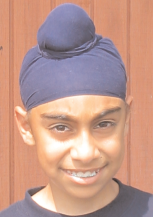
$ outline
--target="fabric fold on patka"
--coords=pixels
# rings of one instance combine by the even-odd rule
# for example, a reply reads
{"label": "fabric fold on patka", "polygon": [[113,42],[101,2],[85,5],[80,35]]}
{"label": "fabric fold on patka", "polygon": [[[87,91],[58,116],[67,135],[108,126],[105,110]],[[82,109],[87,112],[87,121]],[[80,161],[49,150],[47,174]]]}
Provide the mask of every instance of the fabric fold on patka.
{"label": "fabric fold on patka", "polygon": [[109,39],[96,34],[95,31],[95,27],[92,21],[86,12],[80,7],[74,4],[67,3],[59,6],[52,11],[50,13],[38,31],[37,38],[38,44],[28,51],[23,61],[20,73],[20,90],[22,101],[26,109],[29,110],[39,105],[65,97],[68,97],[80,95],[101,95],[120,98],[120,99],[125,100],[126,94],[126,73],[124,64],[120,55],[113,42]]}

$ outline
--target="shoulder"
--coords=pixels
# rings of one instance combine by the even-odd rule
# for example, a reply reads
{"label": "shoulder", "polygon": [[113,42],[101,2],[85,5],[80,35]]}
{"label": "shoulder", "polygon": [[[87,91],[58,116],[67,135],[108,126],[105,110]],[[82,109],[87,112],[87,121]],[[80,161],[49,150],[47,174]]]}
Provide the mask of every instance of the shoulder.
{"label": "shoulder", "polygon": [[24,211],[23,213],[22,206],[23,201],[20,201],[11,205],[6,209],[4,209],[4,210],[0,212],[0,217],[23,217],[27,216],[25,213]]}
{"label": "shoulder", "polygon": [[142,191],[137,189],[133,188],[135,192],[135,200],[133,205],[138,211],[138,212],[142,211],[140,212],[143,213],[143,217],[153,217],[153,195],[149,193],[145,192]]}
{"label": "shoulder", "polygon": [[130,199],[128,208],[125,211],[124,216],[127,217],[131,216],[140,217],[153,217],[153,195],[149,193],[145,192],[133,187],[129,186],[123,185],[124,193],[124,198],[130,197],[128,198]]}
{"label": "shoulder", "polygon": [[24,199],[13,204],[6,209],[0,212],[0,217],[24,217],[35,216],[39,216],[37,215],[39,212],[36,214],[35,212],[35,208],[32,207],[36,207],[37,208],[36,204],[34,202],[31,198],[31,196],[37,192],[38,191],[42,189],[44,187],[39,187],[31,189],[30,189],[25,193],[25,197]]}

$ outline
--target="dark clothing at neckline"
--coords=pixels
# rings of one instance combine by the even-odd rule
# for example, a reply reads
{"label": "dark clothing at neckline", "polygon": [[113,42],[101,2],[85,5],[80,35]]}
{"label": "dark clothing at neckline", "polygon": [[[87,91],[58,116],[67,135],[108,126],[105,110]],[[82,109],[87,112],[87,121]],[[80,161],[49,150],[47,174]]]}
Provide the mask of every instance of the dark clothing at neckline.
{"label": "dark clothing at neckline", "polygon": [[[139,190],[135,188],[122,184],[119,180],[115,179],[114,179],[119,185],[119,193],[118,195],[111,203],[104,207],[98,210],[88,214],[80,215],[83,217],[138,217],[153,217],[153,195],[150,194]],[[8,208],[0,213],[0,217],[51,217],[55,217],[68,216],[63,214],[62,214],[51,211],[44,208],[40,206],[34,201],[32,200],[31,196],[39,191],[44,187],[39,187],[37,188],[31,189],[27,191],[25,195],[25,199],[16,203],[12,205]]]}

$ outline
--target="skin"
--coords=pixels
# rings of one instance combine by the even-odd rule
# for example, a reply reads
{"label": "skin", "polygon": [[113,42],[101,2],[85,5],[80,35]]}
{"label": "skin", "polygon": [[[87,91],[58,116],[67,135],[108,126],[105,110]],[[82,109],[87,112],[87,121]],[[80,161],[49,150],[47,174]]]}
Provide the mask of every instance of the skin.
{"label": "skin", "polygon": [[[130,113],[129,112],[132,101],[132,97],[127,98],[126,103],[122,100],[118,98],[105,96],[84,95],[80,96],[69,97],[57,100],[35,107],[28,113],[20,107],[15,107],[15,114],[18,127],[21,135],[24,141],[27,145],[36,145],[39,162],[42,168],[48,177],[49,181],[48,185],[43,189],[32,196],[32,199],[41,206],[49,210],[69,215],[81,215],[93,212],[105,206],[115,199],[118,194],[119,190],[118,184],[112,179],[121,166],[124,156],[124,138],[127,133]],[[100,172],[94,178],[80,179],[74,178],[66,173],[66,170],[79,171],[92,171],[99,168]]]}

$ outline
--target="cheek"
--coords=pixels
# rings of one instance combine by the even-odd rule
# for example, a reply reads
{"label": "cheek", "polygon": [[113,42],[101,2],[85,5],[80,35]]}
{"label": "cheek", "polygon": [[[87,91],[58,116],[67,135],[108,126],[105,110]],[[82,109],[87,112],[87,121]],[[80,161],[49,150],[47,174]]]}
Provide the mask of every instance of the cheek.
{"label": "cheek", "polygon": [[48,170],[49,169],[51,171],[57,169],[60,165],[60,164],[69,151],[69,142],[66,142],[58,141],[52,138],[51,137],[48,133],[41,131],[41,133],[36,137],[35,142],[36,140],[36,144],[38,159],[41,165],[44,170]]}
{"label": "cheek", "polygon": [[116,135],[111,138],[108,138],[110,139],[104,141],[102,145],[102,150],[103,148],[102,152],[103,151],[107,158],[109,158],[109,160],[115,163],[115,162],[118,163],[122,162],[122,161],[124,157],[124,149],[125,151],[124,142],[124,137],[121,135],[118,134]]}

